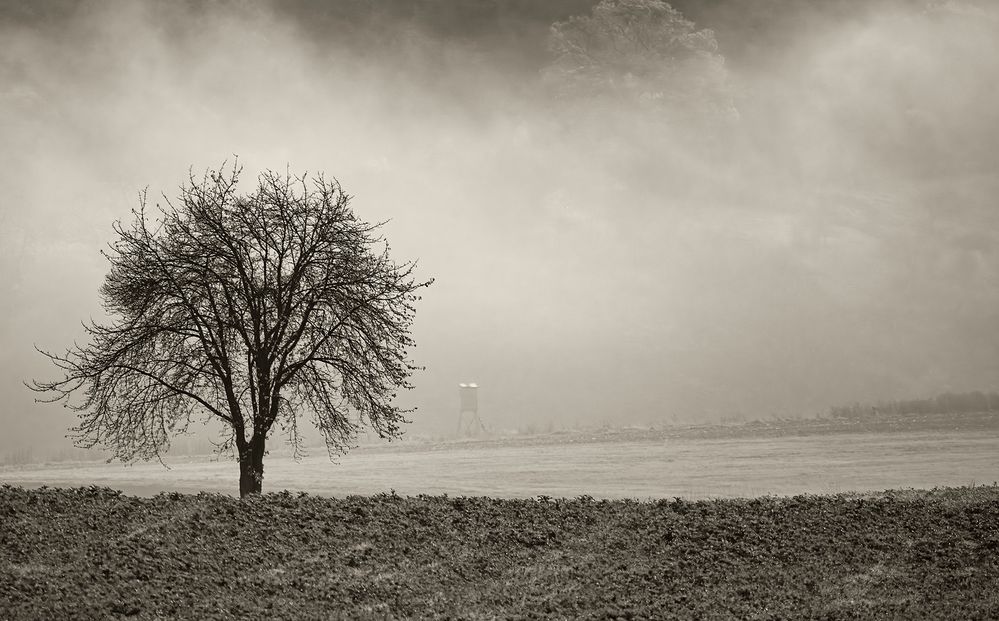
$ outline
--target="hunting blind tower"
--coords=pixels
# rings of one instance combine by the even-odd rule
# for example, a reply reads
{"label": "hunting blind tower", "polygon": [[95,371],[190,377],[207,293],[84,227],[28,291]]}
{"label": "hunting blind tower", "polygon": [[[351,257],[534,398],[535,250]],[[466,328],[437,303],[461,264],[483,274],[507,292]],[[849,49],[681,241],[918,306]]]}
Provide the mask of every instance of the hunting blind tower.
{"label": "hunting blind tower", "polygon": [[458,437],[472,436],[485,431],[485,429],[478,414],[478,401],[477,397],[478,385],[475,383],[461,383],[459,386],[459,399],[460,403],[457,433]]}

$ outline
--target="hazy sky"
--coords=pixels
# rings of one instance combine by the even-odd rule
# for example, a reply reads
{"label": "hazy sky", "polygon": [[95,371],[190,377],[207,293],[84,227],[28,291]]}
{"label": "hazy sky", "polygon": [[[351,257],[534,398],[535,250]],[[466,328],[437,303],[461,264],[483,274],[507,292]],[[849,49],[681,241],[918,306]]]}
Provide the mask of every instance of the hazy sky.
{"label": "hazy sky", "polygon": [[[260,169],[325,172],[340,179],[361,218],[390,221],[385,230],[398,259],[419,259],[421,275],[438,279],[418,309],[413,358],[427,370],[414,377],[414,433],[450,432],[457,422],[457,383],[479,382],[481,416],[492,428],[579,423],[643,424],[669,419],[811,415],[845,402],[929,396],[945,390],[999,389],[999,39],[999,13],[990,2],[838,2],[836,11],[802,8],[810,3],[753,3],[719,0],[700,12],[716,34],[733,107],[727,117],[690,119],[647,107],[618,106],[604,98],[559,98],[544,72],[546,24],[497,10],[473,25],[396,15],[389,9],[361,24],[330,17],[320,4],[121,2],[0,2],[0,454],[22,445],[56,446],[74,418],[60,407],[36,405],[21,381],[54,372],[32,346],[58,350],[81,336],[80,321],[101,312],[97,291],[107,267],[98,251],[112,238],[111,221],[128,218],[141,188],[174,197],[185,176],[239,156],[248,192]],[[764,23],[755,12],[794,8]]]}

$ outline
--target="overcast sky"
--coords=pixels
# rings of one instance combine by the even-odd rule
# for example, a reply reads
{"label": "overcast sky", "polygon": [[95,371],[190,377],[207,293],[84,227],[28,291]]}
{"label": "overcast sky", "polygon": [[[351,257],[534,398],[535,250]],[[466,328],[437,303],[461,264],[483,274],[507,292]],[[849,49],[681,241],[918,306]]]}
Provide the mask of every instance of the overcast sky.
{"label": "overcast sky", "polygon": [[240,158],[248,192],[261,169],[322,172],[338,177],[361,218],[390,221],[385,230],[398,260],[419,259],[421,275],[438,279],[417,310],[413,358],[427,369],[415,376],[413,433],[450,432],[457,422],[458,382],[479,382],[481,415],[488,426],[633,424],[815,414],[844,403],[999,388],[999,104],[999,14],[991,4],[955,1],[944,3],[859,3],[856,14],[814,14],[766,33],[739,25],[752,22],[754,3],[718,2],[704,17],[715,31],[732,99],[731,115],[693,121],[611,105],[605,99],[559,98],[546,80],[545,28],[499,14],[503,28],[478,23],[464,36],[388,16],[374,26],[327,20],[317,29],[306,2],[284,11],[253,3],[218,3],[194,9],[167,2],[37,3],[39,11],[0,2],[0,454],[23,445],[58,446],[74,418],[60,407],[36,405],[21,381],[55,371],[33,348],[62,349],[81,336],[80,321],[101,314],[97,291],[107,267],[98,251],[112,239],[111,222],[129,217],[140,189],[173,197],[188,174]]}

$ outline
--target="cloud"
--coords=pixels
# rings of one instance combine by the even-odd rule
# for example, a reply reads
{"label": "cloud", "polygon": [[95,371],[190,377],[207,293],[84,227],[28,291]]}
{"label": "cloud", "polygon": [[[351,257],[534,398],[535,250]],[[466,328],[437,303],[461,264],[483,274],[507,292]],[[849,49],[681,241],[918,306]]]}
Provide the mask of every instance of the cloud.
{"label": "cloud", "polygon": [[[21,421],[8,445],[29,434],[28,416],[57,415],[33,403],[18,381],[46,371],[31,343],[56,348],[69,343],[80,320],[100,311],[96,294],[104,269],[99,256],[115,218],[129,218],[139,190],[172,196],[190,168],[196,174],[238,154],[249,181],[262,168],[323,171],[340,179],[363,218],[381,220],[399,258],[420,258],[421,271],[438,279],[418,311],[414,357],[428,369],[417,377],[415,430],[450,431],[457,415],[456,383],[475,380],[482,385],[482,415],[495,428],[541,422],[645,422],[665,417],[811,413],[852,400],[921,396],[946,388],[988,388],[999,367],[991,325],[997,306],[996,215],[990,201],[999,184],[993,163],[999,119],[991,101],[997,66],[995,21],[957,10],[963,3],[928,12],[891,8],[835,19],[822,14],[797,36],[789,35],[750,61],[726,58],[739,115],[717,123],[684,123],[602,100],[556,101],[540,77],[547,58],[540,43],[513,57],[508,32],[463,37],[442,34],[400,17],[364,22],[322,20],[272,4],[82,3],[38,17],[7,19],[0,26],[0,184],[0,291],[4,291],[3,419]],[[722,53],[753,33],[705,22],[716,31]]]}

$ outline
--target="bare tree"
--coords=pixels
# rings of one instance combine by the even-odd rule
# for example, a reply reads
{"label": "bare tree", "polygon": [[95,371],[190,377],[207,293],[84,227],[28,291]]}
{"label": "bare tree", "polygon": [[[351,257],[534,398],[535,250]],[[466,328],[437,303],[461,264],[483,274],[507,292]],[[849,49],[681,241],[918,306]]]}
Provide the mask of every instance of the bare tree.
{"label": "bare tree", "polygon": [[389,258],[389,245],[378,233],[379,226],[358,220],[349,205],[351,199],[335,180],[270,172],[260,175],[256,193],[240,197],[236,192],[241,169],[223,166],[198,180],[191,174],[177,201],[167,199],[154,220],[148,213],[145,192],[130,227],[115,222],[116,241],[104,253],[111,266],[100,292],[110,321],[84,324],[91,342],[57,355],[39,349],[64,372],[61,380],[32,382],[29,387],[80,412],[73,436],[80,447],[107,446],[123,461],[158,458],[169,448],[171,435],[184,432],[195,419],[219,418],[228,431],[221,448],[234,449],[240,463],[240,496],[261,492],[266,441],[277,423],[300,454],[299,417],[307,410],[322,434],[331,457],[347,451],[362,425],[368,424],[382,437],[399,437],[406,412],[392,403],[400,389],[410,389],[409,378],[416,367],[406,358],[418,290],[433,282],[414,279],[414,262],[396,264]]}

